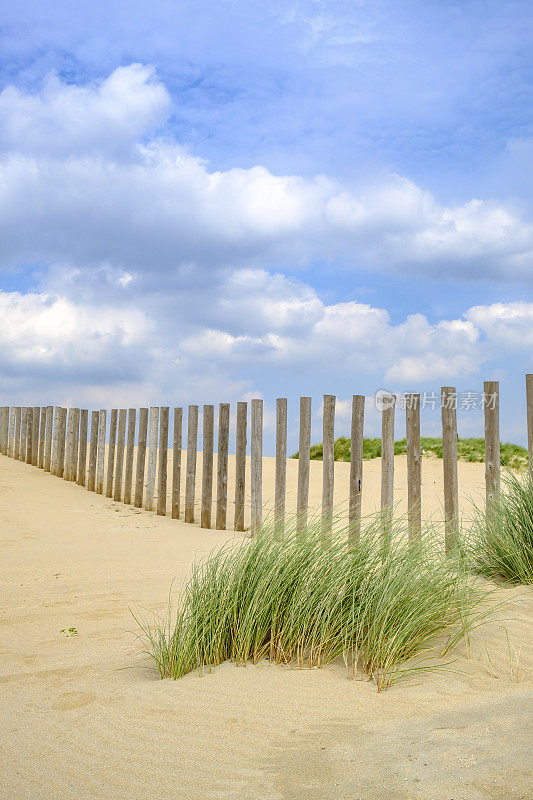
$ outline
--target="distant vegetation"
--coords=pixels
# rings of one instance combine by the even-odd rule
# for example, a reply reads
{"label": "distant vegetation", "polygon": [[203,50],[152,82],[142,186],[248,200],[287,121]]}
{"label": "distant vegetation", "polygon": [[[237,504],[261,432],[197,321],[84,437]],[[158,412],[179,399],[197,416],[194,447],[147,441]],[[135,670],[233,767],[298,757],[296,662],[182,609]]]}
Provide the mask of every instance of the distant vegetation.
{"label": "distant vegetation", "polygon": [[[470,462],[483,462],[485,458],[485,443],[483,438],[467,438],[458,440],[458,456],[459,460]],[[528,461],[527,449],[511,443],[501,443],[501,465],[516,469],[522,469],[527,467]],[[442,438],[421,438],[421,447],[423,455],[432,455],[438,458],[442,458]],[[363,444],[363,459],[368,460],[381,457],[381,438],[365,438]],[[339,437],[334,444],[334,456],[336,461],[350,461],[350,439],[346,437]],[[310,447],[310,457],[314,460],[323,460],[323,446],[321,442]],[[395,455],[402,455],[406,453],[406,438],[395,441]],[[297,452],[291,458],[298,458]]]}

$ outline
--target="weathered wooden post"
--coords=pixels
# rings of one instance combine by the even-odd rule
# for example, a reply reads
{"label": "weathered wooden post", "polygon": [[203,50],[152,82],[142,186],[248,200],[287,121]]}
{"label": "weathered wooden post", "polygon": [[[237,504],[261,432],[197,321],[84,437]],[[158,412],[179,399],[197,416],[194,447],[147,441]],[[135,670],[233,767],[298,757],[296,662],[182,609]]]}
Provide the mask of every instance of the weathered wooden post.
{"label": "weathered wooden post", "polygon": [[159,407],[150,407],[149,428],[148,458],[145,494],[145,510],[150,511],[154,511],[154,497],[157,465],[158,443],[159,415]]}
{"label": "weathered wooden post", "polygon": [[32,460],[33,446],[33,407],[27,407],[26,426],[27,433],[25,459],[26,463],[31,464]]}
{"label": "weathered wooden post", "polygon": [[195,484],[196,480],[197,442],[198,416],[198,406],[194,405],[189,405],[188,410],[187,452],[186,469],[185,509],[185,522],[190,523],[194,523]]}
{"label": "weathered wooden post", "polygon": [[171,502],[171,515],[172,519],[179,519],[180,511],[181,470],[182,429],[182,408],[174,408],[173,433],[173,454],[172,477]]}
{"label": "weathered wooden post", "polygon": [[140,408],[139,415],[139,421],[138,440],[136,466],[135,485],[135,491],[134,506],[137,508],[143,508],[144,479],[145,471],[146,451],[148,424],[148,408]]}
{"label": "weathered wooden post", "polygon": [[214,405],[203,405],[203,443],[202,466],[202,483],[201,506],[201,528],[211,528],[212,497],[213,479],[213,458],[214,436]]}
{"label": "weathered wooden post", "polygon": [[107,461],[106,490],[106,497],[112,498],[113,492],[114,470],[116,447],[116,440],[118,417],[118,409],[111,409],[110,420],[110,427],[108,448]]}
{"label": "weathered wooden post", "polygon": [[20,458],[20,449],[21,427],[21,419],[22,407],[15,407],[15,426],[14,445],[13,458],[19,460]]}
{"label": "weathered wooden post", "polygon": [[287,398],[278,398],[276,401],[276,452],[275,475],[275,490],[274,523],[276,528],[280,529],[284,526],[285,516],[286,490],[287,430]]}
{"label": "weathered wooden post", "polygon": [[106,425],[107,411],[104,409],[100,409],[99,412],[98,435],[97,456],[96,481],[96,492],[100,494],[104,494],[105,464],[105,453],[106,431]]}
{"label": "weathered wooden post", "polygon": [[486,494],[487,509],[497,497],[500,490],[500,449],[499,426],[499,381],[486,381],[484,385],[485,436],[485,472]]}
{"label": "weathered wooden post", "polygon": [[4,406],[0,408],[0,454],[6,455],[8,452],[8,442],[9,436],[8,432],[9,422],[9,406]]}
{"label": "weathered wooden post", "polygon": [[40,421],[39,442],[38,449],[37,466],[43,470],[44,464],[45,438],[46,432],[46,415],[47,407],[43,407],[40,413]]}
{"label": "weathered wooden post", "polygon": [[414,541],[420,538],[422,526],[421,515],[421,459],[420,436],[420,394],[406,394],[406,437],[407,459],[408,501],[408,532],[410,541]]}
{"label": "weathered wooden post", "polygon": [[310,466],[310,445],[311,423],[311,397],[300,397],[300,418],[299,441],[298,466],[297,512],[297,529],[302,532],[307,524],[309,486]]}
{"label": "weathered wooden post", "polygon": [[391,537],[394,495],[394,427],[395,405],[396,399],[394,395],[384,394],[382,398],[382,445],[381,468],[381,505],[383,524],[384,545],[389,546]]}
{"label": "weathered wooden post", "polygon": [[63,478],[65,466],[65,452],[66,436],[67,414],[67,409],[61,407],[59,410],[58,422],[57,459],[57,470],[55,474],[60,478]]}
{"label": "weathered wooden post", "polygon": [[99,413],[96,409],[91,412],[91,426],[88,464],[87,481],[87,490],[93,492],[96,490],[96,472],[97,460],[98,438]]}
{"label": "weathered wooden post", "polygon": [[118,416],[117,442],[115,468],[115,473],[113,497],[115,501],[120,502],[122,495],[122,486],[124,459],[124,454],[126,430],[126,421],[127,413],[126,409],[120,409]]}
{"label": "weathered wooden post", "polygon": [[457,396],[455,387],[441,387],[441,408],[443,452],[444,503],[445,523],[445,553],[450,553],[457,544],[459,529],[458,496],[457,436]]}
{"label": "weathered wooden post", "polygon": [[255,398],[251,400],[251,517],[251,534],[253,535],[260,527],[262,523],[262,457],[263,435],[263,399]]}
{"label": "weathered wooden post", "polygon": [[331,534],[333,517],[334,483],[334,425],[336,398],[332,395],[324,395],[323,404],[323,479],[322,502],[322,524],[323,534]]}
{"label": "weathered wooden post", "polygon": [[16,415],[16,408],[14,407],[10,409],[9,420],[9,426],[7,448],[7,454],[13,458],[14,457],[15,439]]}
{"label": "weathered wooden post", "polygon": [[54,406],[47,406],[45,415],[46,419],[45,426],[45,435],[44,458],[44,470],[50,472],[51,470],[52,449],[53,435],[53,430]]}
{"label": "weathered wooden post", "polygon": [[351,426],[350,469],[349,502],[349,539],[351,544],[357,544],[360,535],[361,523],[362,495],[363,465],[364,421],[364,413],[365,397],[360,395],[353,395],[352,401]]}
{"label": "weathered wooden post", "polygon": [[159,445],[159,455],[157,487],[157,515],[166,516],[167,484],[168,450],[169,407],[161,407],[160,414]]}
{"label": "weathered wooden post", "polygon": [[132,490],[135,441],[136,415],[136,409],[130,408],[128,411],[128,424],[127,433],[126,456],[125,468],[124,489],[124,498],[123,502],[126,504],[131,504]]}
{"label": "weathered wooden post", "polygon": [[533,374],[526,374],[526,395],[527,417],[528,441],[528,455],[529,475],[533,481]]}
{"label": "weathered wooden post", "polygon": [[58,463],[59,434],[60,407],[55,407],[54,412],[54,420],[52,438],[52,444],[51,463],[50,470],[52,475],[57,475]]}
{"label": "weathered wooden post", "polygon": [[218,435],[217,458],[217,490],[216,521],[215,525],[216,529],[222,530],[226,530],[227,502],[228,453],[229,441],[230,405],[222,402],[219,406],[219,420]]}
{"label": "weathered wooden post", "polygon": [[33,466],[37,466],[38,462],[39,440],[40,424],[40,407],[33,407],[32,444],[31,459],[31,463]]}
{"label": "weathered wooden post", "polygon": [[237,402],[236,436],[235,481],[235,506],[234,531],[245,531],[245,483],[246,461],[247,431],[247,402]]}
{"label": "weathered wooden post", "polygon": [[77,442],[79,434],[79,409],[75,408],[71,408],[68,415],[66,448],[65,455],[65,462],[64,479],[68,481],[73,481],[76,479],[77,465]]}
{"label": "weathered wooden post", "polygon": [[78,485],[85,486],[86,482],[87,456],[88,421],[88,409],[80,409],[80,422],[79,445],[78,457],[77,476],[77,481]]}

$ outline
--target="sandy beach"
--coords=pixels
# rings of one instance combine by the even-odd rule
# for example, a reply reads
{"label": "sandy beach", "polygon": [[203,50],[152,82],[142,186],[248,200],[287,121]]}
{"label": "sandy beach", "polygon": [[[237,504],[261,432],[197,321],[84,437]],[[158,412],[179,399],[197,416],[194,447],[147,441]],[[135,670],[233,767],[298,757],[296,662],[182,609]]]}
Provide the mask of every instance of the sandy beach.
{"label": "sandy beach", "polygon": [[[470,659],[464,645],[455,653],[454,672],[421,675],[379,694],[372,683],[347,679],[342,663],[311,671],[271,666],[266,662],[241,669],[227,663],[205,675],[191,674],[176,682],[160,680],[152,662],[141,651],[131,610],[164,611],[172,580],[179,587],[194,560],[234,533],[209,531],[113,502],[23,463],[0,456],[1,630],[1,797],[10,800],[108,800],[154,800],[158,798],[233,798],[271,800],[407,800],[509,800],[530,798],[531,740],[526,712],[531,701],[533,654],[531,639],[532,592],[524,587],[499,591],[507,603],[499,617],[472,636]],[[427,459],[423,466],[425,517],[439,512],[442,462]],[[460,486],[463,499],[483,490],[483,464],[460,464]],[[378,504],[378,460],[365,463],[365,511]],[[322,464],[312,463],[311,502],[317,502],[316,491]],[[397,459],[398,499],[404,502],[403,459]],[[348,465],[338,464],[335,470],[340,501]],[[265,459],[264,482],[272,481],[272,460]],[[298,463],[289,466],[289,483]],[[60,632],[75,627],[76,636]]]}

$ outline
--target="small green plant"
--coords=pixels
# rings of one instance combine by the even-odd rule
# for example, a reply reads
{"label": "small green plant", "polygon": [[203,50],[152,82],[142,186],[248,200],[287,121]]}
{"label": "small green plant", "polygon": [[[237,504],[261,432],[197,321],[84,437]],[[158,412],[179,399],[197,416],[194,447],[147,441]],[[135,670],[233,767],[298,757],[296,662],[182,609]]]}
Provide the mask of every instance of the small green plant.
{"label": "small green plant", "polygon": [[[525,469],[528,464],[528,454],[526,448],[510,443],[502,443],[500,447],[500,458],[502,466],[506,466],[514,469]],[[458,439],[458,459],[464,461],[482,463],[485,458],[485,443],[483,438],[469,438],[465,439]],[[442,458],[442,438],[422,437],[420,442],[423,455],[432,455],[438,458]],[[363,460],[369,460],[381,457],[381,438],[363,438]],[[346,437],[340,437],[335,440],[334,447],[334,457],[336,461],[350,461],[350,439]],[[321,442],[310,447],[310,457],[314,460],[323,460],[323,446]],[[395,455],[404,455],[407,451],[405,438],[395,442],[394,449]],[[297,452],[291,458],[298,458]]]}
{"label": "small green plant", "polygon": [[466,549],[469,554],[475,570],[491,579],[501,579],[513,584],[533,584],[533,481],[529,475],[517,477],[510,471],[504,478],[502,491],[486,510],[477,510],[470,533],[466,539]]}
{"label": "small green plant", "polygon": [[366,520],[357,546],[349,546],[346,529],[337,524],[334,534],[324,537],[320,519],[312,520],[302,533],[292,519],[281,532],[270,523],[265,525],[252,539],[220,548],[195,566],[173,614],[170,605],[166,619],[157,619],[153,625],[139,618],[146,650],[156,663],[162,677],[178,678],[193,670],[213,667],[228,659],[239,665],[267,658],[273,663],[291,663],[301,667],[322,666],[342,657],[350,673],[374,679],[379,692],[413,672],[437,667],[408,661],[424,653],[443,656],[484,617],[484,592],[459,561],[444,557],[430,530],[418,542],[409,543],[402,523],[394,523],[392,548],[383,548],[381,516]]}
{"label": "small green plant", "polygon": [[73,636],[78,635],[78,630],[74,627],[70,627],[67,629],[61,629],[60,632],[68,636]]}

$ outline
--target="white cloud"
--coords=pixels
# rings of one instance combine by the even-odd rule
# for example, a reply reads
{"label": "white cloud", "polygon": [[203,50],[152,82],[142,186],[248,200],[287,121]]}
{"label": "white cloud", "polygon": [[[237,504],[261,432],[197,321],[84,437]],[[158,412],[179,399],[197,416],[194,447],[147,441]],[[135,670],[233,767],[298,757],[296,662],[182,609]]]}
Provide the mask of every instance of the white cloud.
{"label": "white cloud", "polygon": [[500,202],[475,199],[460,206],[441,206],[433,196],[405,178],[393,175],[370,186],[346,186],[322,176],[309,179],[293,175],[275,175],[263,166],[217,171],[172,143],[153,137],[169,111],[169,95],[149,67],[134,65],[118,69],[101,85],[72,86],[50,77],[40,94],[31,95],[9,86],[0,96],[0,120],[5,131],[0,169],[0,233],[3,242],[2,263],[7,268],[34,262],[68,262],[87,269],[106,261],[112,268],[159,274],[191,266],[195,269],[270,267],[281,262],[298,268],[317,260],[340,259],[345,265],[445,277],[513,279],[532,275],[533,229],[512,207]]}

